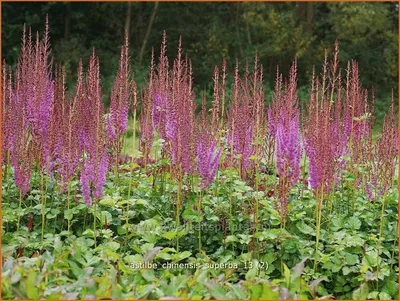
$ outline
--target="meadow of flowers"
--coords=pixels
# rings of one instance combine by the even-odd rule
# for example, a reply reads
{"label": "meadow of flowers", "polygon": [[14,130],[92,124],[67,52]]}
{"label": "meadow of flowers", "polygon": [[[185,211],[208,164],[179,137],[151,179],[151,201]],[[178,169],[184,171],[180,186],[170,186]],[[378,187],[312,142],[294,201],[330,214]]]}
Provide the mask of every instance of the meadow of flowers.
{"label": "meadow of flowers", "polygon": [[3,62],[2,79],[2,251],[3,255],[2,294],[3,299],[295,299],[398,299],[398,248],[396,159],[398,151],[398,118],[393,95],[380,129],[376,132],[374,92],[361,87],[358,63],[350,60],[342,70],[337,41],[332,54],[326,53],[322,68],[313,67],[308,99],[298,99],[297,62],[293,63],[287,76],[277,70],[273,99],[266,99],[263,69],[257,58],[243,70],[239,70],[239,61],[230,75],[225,61],[212,72],[213,98],[207,100],[207,94],[195,95],[191,62],[184,54],[181,41],[172,66],[167,56],[167,38],[164,32],[159,58],[152,56],[147,83],[141,90],[136,86],[129,56],[128,39],[121,48],[119,64],[107,107],[103,103],[99,60],[94,49],[87,66],[80,62],[74,90],[66,91],[65,68],[52,62],[48,21],[43,38],[24,28],[19,59],[15,70]]}

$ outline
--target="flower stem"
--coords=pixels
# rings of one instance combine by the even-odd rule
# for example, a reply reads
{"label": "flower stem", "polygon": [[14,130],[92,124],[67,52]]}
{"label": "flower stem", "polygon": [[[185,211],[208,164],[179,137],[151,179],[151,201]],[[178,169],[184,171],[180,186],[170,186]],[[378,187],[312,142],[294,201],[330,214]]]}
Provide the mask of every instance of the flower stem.
{"label": "flower stem", "polygon": [[41,239],[41,244],[43,241],[44,236],[45,220],[45,216],[46,202],[47,184],[47,178],[46,181],[46,189],[44,186],[45,177],[44,172],[42,172],[41,183],[42,202],[41,212],[42,216],[42,220]]}
{"label": "flower stem", "polygon": [[96,237],[96,201],[94,201],[93,208],[94,212],[93,210],[93,227],[94,243],[95,247],[97,246]]}
{"label": "flower stem", "polygon": [[383,228],[384,216],[385,208],[386,194],[384,194],[383,197],[381,211],[380,219],[379,234],[377,244],[377,284],[376,288],[378,291],[379,285],[379,274],[380,270],[379,253],[381,246],[382,236],[383,232]]}
{"label": "flower stem", "polygon": [[[69,214],[71,212],[69,212],[70,210],[70,192],[71,186],[70,181],[68,181],[67,196],[67,208]],[[69,217],[67,220],[68,227],[67,225],[67,230],[69,233],[71,224]]]}
{"label": "flower stem", "polygon": [[180,218],[181,200],[182,180],[181,177],[178,181],[177,201],[176,221],[177,229],[177,252],[179,252],[179,234]]}
{"label": "flower stem", "polygon": [[318,189],[316,198],[317,196],[316,224],[316,241],[315,256],[314,267],[314,271],[315,273],[317,269],[318,257],[318,252],[320,236],[321,224],[322,207],[323,195],[322,191],[319,189]]}
{"label": "flower stem", "polygon": [[17,230],[18,231],[19,231],[20,225],[21,210],[22,206],[22,191],[20,190],[19,206],[18,215]]}
{"label": "flower stem", "polygon": [[198,212],[200,217],[198,225],[199,227],[198,237],[199,249],[199,253],[200,253],[202,248],[201,239],[201,231],[202,215],[201,211],[202,205],[203,192],[201,189],[200,194],[200,195],[198,203]]}
{"label": "flower stem", "polygon": [[10,185],[7,183],[8,175],[8,167],[10,164],[10,151],[8,150],[6,154],[6,159],[7,157],[5,165],[4,178],[3,182],[6,184],[7,184],[7,196],[8,194]]}

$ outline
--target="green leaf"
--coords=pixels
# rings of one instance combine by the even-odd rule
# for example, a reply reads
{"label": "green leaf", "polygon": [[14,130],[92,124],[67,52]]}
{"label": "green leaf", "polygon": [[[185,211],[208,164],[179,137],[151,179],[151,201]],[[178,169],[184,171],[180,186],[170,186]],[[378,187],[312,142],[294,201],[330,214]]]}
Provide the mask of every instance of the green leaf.
{"label": "green leaf", "polygon": [[337,231],[345,227],[345,223],[343,218],[340,216],[336,216],[338,217],[333,217],[331,220],[331,230],[333,231]]}
{"label": "green leaf", "polygon": [[226,297],[227,293],[227,292],[222,285],[216,285],[208,283],[204,283],[212,297],[218,300],[227,300],[230,298]]}
{"label": "green leaf", "polygon": [[374,292],[370,292],[367,297],[369,299],[374,299],[374,300],[378,299],[378,296],[379,292],[377,291],[372,291]]}
{"label": "green leaf", "polygon": [[40,296],[38,288],[36,283],[37,277],[36,273],[33,269],[29,270],[26,283],[26,290],[28,298],[36,300],[40,298]]}
{"label": "green leaf", "polygon": [[182,217],[187,220],[189,221],[196,222],[201,222],[202,218],[200,214],[192,209],[193,208],[188,208],[182,213]]}
{"label": "green leaf", "polygon": [[378,263],[378,255],[376,251],[368,251],[368,253],[367,251],[363,260],[363,262],[365,258],[365,260],[370,267],[376,267]]}
{"label": "green leaf", "polygon": [[147,299],[148,294],[150,294],[156,287],[153,285],[145,285],[147,286],[143,286],[139,289],[138,290],[138,294],[136,296],[137,299]]}
{"label": "green leaf", "polygon": [[385,292],[380,292],[379,295],[379,299],[382,300],[389,300],[393,298],[388,294]]}
{"label": "green leaf", "polygon": [[368,295],[369,290],[368,289],[368,285],[366,283],[362,283],[359,288],[354,291],[352,295],[353,299],[356,300],[366,300]]}
{"label": "green leaf", "polygon": [[250,286],[250,293],[251,291],[250,299],[252,300],[256,300],[260,299],[261,296],[263,292],[263,288],[262,284],[257,284]]}
{"label": "green leaf", "polygon": [[382,288],[382,291],[387,293],[393,298],[397,298],[398,296],[398,285],[395,281],[391,280],[386,280]]}
{"label": "green leaf", "polygon": [[64,217],[65,219],[70,220],[73,218],[73,213],[72,209],[68,209],[64,211]]}
{"label": "green leaf", "polygon": [[289,268],[286,266],[287,265],[283,263],[284,272],[284,276],[286,283],[287,287],[288,286],[290,285],[290,281],[291,277]]}
{"label": "green leaf", "polygon": [[252,264],[252,268],[248,270],[245,276],[245,279],[249,281],[255,280],[257,276],[259,271],[258,272],[258,267],[257,262],[253,261]]}
{"label": "green leaf", "polygon": [[305,234],[315,236],[315,230],[311,227],[307,225],[304,221],[301,221],[297,223],[296,226],[300,232],[304,233]]}
{"label": "green leaf", "polygon": [[345,266],[346,267],[343,267],[342,271],[343,275],[347,275],[351,273],[351,269],[349,267]]}
{"label": "green leaf", "polygon": [[143,269],[142,271],[141,269],[141,274],[143,278],[147,281],[151,282],[155,279],[154,270],[148,269]]}
{"label": "green leaf", "polygon": [[243,234],[239,234],[237,235],[240,239],[240,243],[243,244],[249,244],[251,240],[251,235]]}
{"label": "green leaf", "polygon": [[264,283],[262,284],[263,288],[262,294],[259,299],[262,300],[277,300],[279,296],[279,291],[277,290],[274,291],[272,287],[267,283]]}
{"label": "green leaf", "polygon": [[349,265],[354,265],[358,263],[359,261],[359,260],[358,256],[353,254],[347,253],[346,252],[345,258],[345,262]]}
{"label": "green leaf", "polygon": [[228,235],[225,240],[226,243],[230,243],[237,242],[239,241],[237,237],[238,236],[232,235]]}
{"label": "green leaf", "polygon": [[171,232],[166,232],[162,234],[162,237],[167,238],[165,239],[171,240],[175,238],[177,236],[178,232],[174,231],[169,231]]}
{"label": "green leaf", "polygon": [[178,253],[173,256],[174,262],[177,262],[187,258],[191,256],[192,253],[188,251],[186,251]]}
{"label": "green leaf", "polygon": [[347,223],[350,229],[355,230],[359,230],[361,226],[361,222],[358,218],[353,216],[348,219]]}
{"label": "green leaf", "polygon": [[241,288],[237,285],[235,284],[227,283],[227,284],[232,290],[235,295],[236,298],[240,300],[245,300],[246,298],[245,294],[244,293]]}

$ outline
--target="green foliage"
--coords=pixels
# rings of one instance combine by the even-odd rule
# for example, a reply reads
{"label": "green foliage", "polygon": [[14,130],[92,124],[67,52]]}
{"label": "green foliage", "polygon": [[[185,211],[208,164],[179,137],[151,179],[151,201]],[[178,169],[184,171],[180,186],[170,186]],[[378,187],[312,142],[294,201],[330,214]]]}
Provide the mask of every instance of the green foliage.
{"label": "green foliage", "polygon": [[[47,216],[45,238],[41,242],[41,202],[40,177],[34,175],[32,190],[23,200],[22,210],[18,212],[17,191],[10,172],[7,183],[3,183],[3,288],[3,299],[21,298],[25,299],[108,298],[128,299],[137,298],[149,299],[170,298],[197,299],[305,299],[326,298],[349,299],[396,299],[398,292],[397,276],[398,272],[397,225],[397,190],[391,190],[386,199],[383,227],[383,238],[378,249],[380,219],[375,213],[380,211],[382,198],[369,202],[363,192],[353,192],[350,188],[353,182],[343,179],[340,188],[328,197],[331,205],[324,206],[317,269],[313,266],[315,255],[315,237],[314,210],[316,202],[312,192],[299,183],[292,189],[285,229],[280,222],[280,214],[274,208],[274,196],[267,196],[267,191],[257,191],[242,181],[236,170],[221,170],[214,184],[200,194],[196,177],[184,178],[184,202],[180,219],[185,222],[178,228],[174,222],[176,185],[167,171],[163,174],[157,173],[157,162],[147,168],[153,173],[147,174],[141,169],[120,174],[118,186],[114,185],[114,173],[108,175],[105,195],[94,208],[79,203],[82,198],[78,193],[69,211],[65,211],[66,203],[66,192],[54,191],[50,181],[45,211]],[[259,200],[258,231],[254,230],[253,208],[255,199]],[[260,182],[273,184],[275,176],[260,175]],[[129,180],[135,188],[132,198],[127,198]],[[200,228],[202,242],[201,251],[198,250],[198,234]],[[202,197],[202,212],[197,211],[198,197]],[[21,216],[21,228],[17,231],[17,213]],[[77,191],[78,180],[71,183],[72,191]],[[180,250],[176,251],[176,238],[180,237]],[[354,197],[355,211],[347,202]],[[71,221],[71,231],[67,231],[67,219]],[[32,214],[32,225],[29,227],[29,214]],[[95,217],[97,228],[91,227]],[[124,170],[130,166],[120,166]]]}

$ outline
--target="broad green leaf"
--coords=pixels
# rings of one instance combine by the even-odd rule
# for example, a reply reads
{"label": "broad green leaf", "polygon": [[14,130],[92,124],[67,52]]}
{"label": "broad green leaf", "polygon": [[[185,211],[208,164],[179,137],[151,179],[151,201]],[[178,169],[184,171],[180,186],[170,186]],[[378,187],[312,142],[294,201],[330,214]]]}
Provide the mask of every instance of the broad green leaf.
{"label": "broad green leaf", "polygon": [[263,287],[262,294],[259,299],[262,300],[277,300],[279,296],[279,290],[275,289],[275,290],[267,283],[263,283],[262,286]]}
{"label": "broad green leaf", "polygon": [[389,293],[384,292],[380,292],[379,295],[379,299],[382,300],[389,300],[393,298],[388,294]]}
{"label": "broad green leaf", "polygon": [[239,241],[237,237],[238,236],[232,235],[228,235],[225,240],[226,243],[230,243],[237,242]]}
{"label": "broad green leaf", "polygon": [[356,265],[354,264],[359,263],[359,259],[357,255],[348,253],[346,253],[345,258],[345,262],[349,265]]}
{"label": "broad green leaf", "polygon": [[29,299],[33,299],[36,300],[40,298],[40,295],[39,290],[36,283],[37,277],[37,275],[35,271],[31,269],[32,270],[29,270],[26,282],[26,290],[27,296]]}
{"label": "broad green leaf", "polygon": [[246,297],[240,286],[239,286],[235,284],[227,283],[227,284],[232,290],[236,298],[240,300],[245,300],[246,298]]}
{"label": "broad green leaf", "polygon": [[301,221],[297,223],[296,226],[300,232],[310,235],[315,236],[315,230],[311,227],[307,225],[304,221]]}
{"label": "broad green leaf", "polygon": [[227,292],[222,285],[215,284],[205,283],[205,285],[207,288],[212,297],[218,300],[226,300],[230,299],[226,296],[227,294]]}
{"label": "broad green leaf", "polygon": [[192,253],[188,251],[186,251],[178,253],[173,256],[173,261],[176,262],[180,261],[187,258],[191,256]]}
{"label": "broad green leaf", "polygon": [[182,213],[182,217],[187,220],[189,221],[196,222],[201,222],[202,218],[200,214],[192,209],[193,208],[188,208]]}
{"label": "broad green leaf", "polygon": [[361,222],[358,218],[353,216],[354,217],[350,217],[347,221],[349,228],[353,230],[359,230],[361,226]]}
{"label": "broad green leaf", "polygon": [[263,292],[263,287],[261,283],[259,284],[254,284],[250,286],[250,293],[251,291],[250,299],[252,300],[256,300],[260,299]]}
{"label": "broad green leaf", "polygon": [[353,299],[356,300],[366,300],[369,292],[367,283],[362,283],[359,288],[354,291],[352,295]]}
{"label": "broad green leaf", "polygon": [[162,234],[162,238],[163,237],[167,239],[170,240],[174,239],[177,235],[178,233],[175,231],[169,231],[171,232],[166,232]]}

